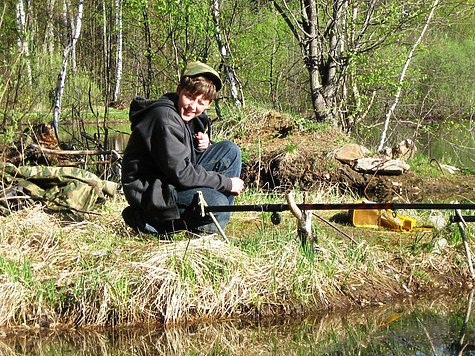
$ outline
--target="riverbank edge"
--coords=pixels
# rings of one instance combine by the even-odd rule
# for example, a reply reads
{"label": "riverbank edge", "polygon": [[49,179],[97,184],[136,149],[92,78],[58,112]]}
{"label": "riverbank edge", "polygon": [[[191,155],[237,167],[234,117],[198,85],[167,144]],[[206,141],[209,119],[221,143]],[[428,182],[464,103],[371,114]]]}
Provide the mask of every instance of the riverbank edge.
{"label": "riverbank edge", "polygon": [[[439,236],[430,236],[374,232],[370,235],[360,235],[357,247],[331,230],[321,229],[314,254],[302,249],[295,233],[295,223],[291,218],[278,228],[273,227],[266,218],[260,230],[245,228],[249,218],[237,218],[229,228],[232,243],[228,244],[215,235],[189,239],[181,234],[174,242],[136,234],[123,223],[120,213],[125,204],[123,197],[106,202],[98,213],[78,222],[64,220],[60,215],[47,213],[39,206],[17,212],[0,219],[2,247],[0,295],[3,299],[0,328],[26,328],[113,327],[139,325],[177,325],[200,322],[204,320],[286,318],[357,307],[380,306],[406,296],[418,297],[427,293],[473,288],[475,281],[470,278],[465,255],[461,241],[442,246],[436,244],[455,232],[455,225],[449,225]],[[394,251],[382,244],[392,240]]]}

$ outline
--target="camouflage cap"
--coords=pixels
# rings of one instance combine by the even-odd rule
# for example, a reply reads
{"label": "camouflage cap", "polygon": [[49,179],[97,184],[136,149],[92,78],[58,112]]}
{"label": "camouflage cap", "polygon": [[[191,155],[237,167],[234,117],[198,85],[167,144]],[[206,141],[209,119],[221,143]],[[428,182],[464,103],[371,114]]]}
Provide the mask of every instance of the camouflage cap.
{"label": "camouflage cap", "polygon": [[222,86],[222,82],[220,78],[218,73],[212,68],[206,64],[198,61],[188,63],[182,73],[182,76],[196,77],[197,76],[204,76],[212,80],[216,87],[216,91],[220,90]]}

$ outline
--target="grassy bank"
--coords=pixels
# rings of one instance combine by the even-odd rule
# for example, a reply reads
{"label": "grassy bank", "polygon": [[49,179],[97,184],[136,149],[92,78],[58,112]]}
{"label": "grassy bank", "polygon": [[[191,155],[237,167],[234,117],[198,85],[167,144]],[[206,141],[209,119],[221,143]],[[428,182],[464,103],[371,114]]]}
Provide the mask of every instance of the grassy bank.
{"label": "grassy bank", "polygon": [[[117,196],[81,221],[72,221],[65,216],[48,214],[37,206],[0,218],[0,326],[56,327],[64,326],[128,325],[140,323],[179,323],[214,318],[253,318],[304,314],[314,311],[357,306],[380,305],[402,295],[412,295],[438,289],[452,289],[471,285],[464,249],[455,224],[430,233],[419,231],[409,234],[354,228],[340,221],[339,226],[356,239],[357,245],[326,224],[314,220],[314,230],[317,236],[315,254],[302,249],[297,238],[295,219],[288,213],[283,213],[283,222],[276,226],[271,223],[270,214],[250,213],[235,213],[227,231],[231,244],[216,236],[192,237],[179,234],[166,239],[136,234],[124,225],[120,213],[126,204],[123,196]],[[354,198],[339,196],[335,189],[328,188],[312,192],[311,202],[346,202]],[[247,191],[237,203],[285,202],[283,197]],[[405,214],[416,218],[421,226],[430,222],[430,216],[410,211]],[[328,212],[322,216],[329,219],[336,212]],[[474,250],[473,239],[469,245]]]}

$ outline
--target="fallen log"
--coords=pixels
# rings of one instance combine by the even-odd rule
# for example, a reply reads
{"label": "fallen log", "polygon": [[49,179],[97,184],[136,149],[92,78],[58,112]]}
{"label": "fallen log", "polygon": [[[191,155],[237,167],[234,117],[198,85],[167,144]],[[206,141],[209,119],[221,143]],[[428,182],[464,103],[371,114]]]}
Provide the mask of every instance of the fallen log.
{"label": "fallen log", "polygon": [[105,160],[101,161],[86,161],[66,162],[60,162],[56,164],[56,166],[61,167],[78,167],[86,165],[96,165],[111,164],[115,162],[115,161],[108,160]]}
{"label": "fallen log", "polygon": [[103,155],[118,154],[122,154],[124,150],[56,150],[52,149],[44,148],[39,145],[35,144],[31,144],[30,147],[42,152],[50,154],[65,155]]}

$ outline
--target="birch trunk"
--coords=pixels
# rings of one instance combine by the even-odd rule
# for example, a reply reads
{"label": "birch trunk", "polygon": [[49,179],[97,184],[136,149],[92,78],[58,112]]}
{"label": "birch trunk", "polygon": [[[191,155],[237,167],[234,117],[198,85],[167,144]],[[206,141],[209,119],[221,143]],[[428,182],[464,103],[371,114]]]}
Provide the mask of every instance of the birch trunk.
{"label": "birch trunk", "polygon": [[53,125],[55,133],[58,138],[58,131],[59,121],[61,110],[61,104],[65,81],[67,72],[68,60],[75,45],[79,37],[81,29],[82,19],[84,0],[80,0],[78,6],[78,13],[76,19],[76,25],[74,26],[74,30],[72,34],[72,38],[68,45],[64,48],[62,62],[60,72],[58,76],[56,92],[56,97],[53,114]]}
{"label": "birch trunk", "polygon": [[[106,98],[108,97],[109,92],[110,70],[110,38],[108,32],[107,9],[105,0],[102,1],[103,21],[103,53],[104,57],[103,64],[103,68],[105,88]],[[108,102],[105,106],[107,107]]]}
{"label": "birch trunk", "polygon": [[47,5],[47,22],[45,31],[43,48],[43,52],[48,54],[50,60],[51,62],[54,50],[54,48],[53,19],[53,15],[55,0],[48,0]]}
{"label": "birch trunk", "polygon": [[[76,48],[76,44],[77,40],[72,44],[71,51],[71,66],[74,77],[75,76],[77,72],[77,67]],[[76,29],[78,25],[76,20],[76,25],[75,23],[71,21],[71,33],[75,34],[76,33]],[[78,32],[78,36],[79,38],[79,34]],[[69,3],[68,8],[70,5]],[[81,0],[82,2],[84,1],[82,0]],[[81,26],[80,23],[79,26]],[[81,17],[82,19],[82,14]]]}
{"label": "birch trunk", "polygon": [[2,26],[5,15],[7,7],[7,3],[4,3],[1,16],[0,17],[0,28],[1,30]]}
{"label": "birch trunk", "polygon": [[114,91],[113,96],[113,100],[114,102],[118,101],[120,88],[122,73],[122,63],[123,65],[122,59],[123,43],[122,20],[122,0],[115,0],[116,14],[115,19],[115,23],[117,35],[117,39],[116,60],[116,78]]}
{"label": "birch trunk", "polygon": [[386,140],[387,132],[391,115],[392,115],[398,103],[402,89],[402,85],[404,81],[406,72],[412,59],[415,50],[421,41],[430,23],[432,17],[438,4],[439,0],[435,0],[432,6],[431,10],[424,26],[419,36],[409,52],[404,66],[401,72],[396,95],[395,96],[394,101],[389,110],[386,116],[383,130],[381,136],[379,144],[377,150],[378,152],[382,150]]}
{"label": "birch trunk", "polygon": [[323,121],[327,118],[328,110],[323,94],[323,86],[320,79],[320,74],[318,68],[321,61],[322,53],[319,42],[318,25],[317,6],[315,0],[302,0],[301,5],[301,15],[303,22],[304,33],[305,40],[301,39],[305,57],[304,56],[305,65],[309,73],[311,94],[312,104],[317,121]]}
{"label": "birch trunk", "polygon": [[26,17],[24,5],[23,0],[18,0],[16,7],[17,13],[16,12],[17,18],[17,27],[19,35],[18,40],[18,46],[25,59],[27,74],[28,83],[31,89],[32,85],[32,75],[30,62],[29,55],[28,38],[26,24]]}
{"label": "birch trunk", "polygon": [[229,57],[226,44],[222,37],[219,22],[219,16],[220,18],[219,9],[219,0],[213,0],[213,20],[216,27],[215,31],[215,35],[219,49],[220,53],[224,66],[224,71],[228,82],[230,86],[230,91],[231,97],[234,103],[239,106],[243,106],[240,99],[236,84],[235,75],[234,71],[230,63],[230,57]]}

